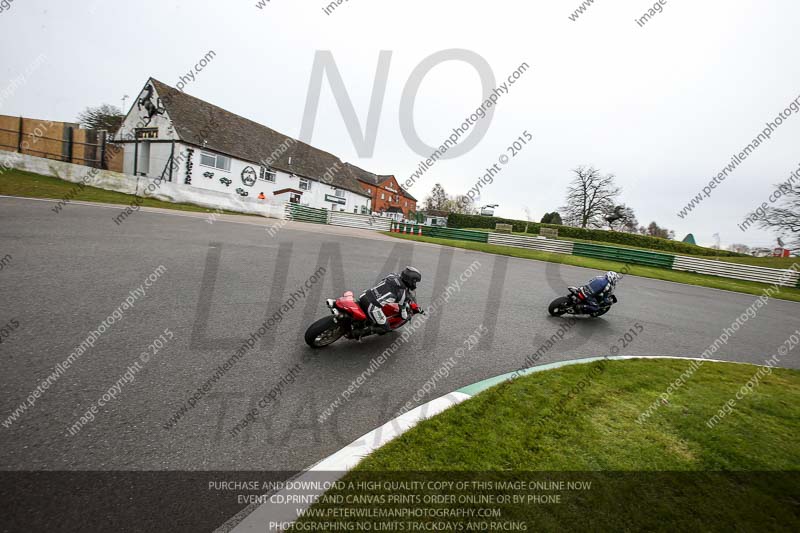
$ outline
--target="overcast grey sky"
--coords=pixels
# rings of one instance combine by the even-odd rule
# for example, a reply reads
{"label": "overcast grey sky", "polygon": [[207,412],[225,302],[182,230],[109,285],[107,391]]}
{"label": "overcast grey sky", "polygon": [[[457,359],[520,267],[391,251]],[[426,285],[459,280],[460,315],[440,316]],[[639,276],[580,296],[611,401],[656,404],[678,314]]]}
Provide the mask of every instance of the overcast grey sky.
{"label": "overcast grey sky", "polygon": [[[331,50],[364,127],[380,50],[393,52],[374,156],[359,158],[329,86],[325,81],[312,143],[366,169],[405,180],[416,168],[421,157],[407,146],[399,130],[399,99],[413,69],[428,56],[443,49],[464,48],[486,58],[500,83],[524,61],[532,67],[499,103],[487,134],[476,148],[458,159],[441,161],[410,190],[421,201],[437,181],[451,193],[464,193],[525,129],[534,134],[534,143],[512,160],[481,196],[482,203],[499,203],[499,216],[523,218],[527,206],[536,220],[563,204],[571,167],[588,163],[616,176],[626,202],[644,225],[652,220],[677,232],[678,239],[692,231],[700,243],[710,245],[718,232],[724,247],[734,242],[772,246],[774,235],[754,228],[742,233],[736,226],[800,165],[800,114],[789,118],[684,220],[676,214],[793,100],[800,97],[800,4],[795,0],[668,0],[661,13],[641,27],[634,21],[655,4],[648,0],[596,0],[575,22],[568,18],[582,1],[427,1],[349,0],[326,16],[323,0],[271,0],[260,10],[256,0],[211,1],[15,0],[0,13],[0,113],[70,121],[87,105],[119,104],[126,93],[131,103],[149,75],[173,86],[211,49],[217,56],[185,89],[188,93],[295,137],[299,135],[316,50]],[[476,70],[462,61],[440,64],[425,78],[416,100],[415,123],[421,138],[431,145],[440,144],[483,100]],[[46,60],[27,77],[26,83],[3,98],[3,91],[43,53]]]}

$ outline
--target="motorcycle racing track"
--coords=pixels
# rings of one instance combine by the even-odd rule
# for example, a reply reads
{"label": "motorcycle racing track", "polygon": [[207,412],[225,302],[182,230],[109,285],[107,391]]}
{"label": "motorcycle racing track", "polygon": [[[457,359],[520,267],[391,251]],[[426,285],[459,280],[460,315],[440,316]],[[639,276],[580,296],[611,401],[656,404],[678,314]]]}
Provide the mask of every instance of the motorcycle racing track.
{"label": "motorcycle racing track", "polygon": [[[10,428],[0,427],[1,469],[6,470],[302,470],[391,419],[481,323],[492,332],[451,370],[420,403],[470,384],[518,369],[565,321],[547,315],[548,302],[596,273],[587,269],[406,242],[357,230],[288,222],[273,238],[263,229],[278,222],[252,217],[221,217],[211,225],[206,215],[142,209],[119,227],[112,220],[121,207],[70,204],[59,214],[52,213],[53,202],[0,197],[0,255],[14,258],[0,272],[0,324],[15,319],[21,326],[0,344],[0,419],[5,421],[10,412],[160,264],[168,270],[139,301]],[[617,289],[620,302],[602,319],[578,321],[538,364],[606,354],[637,321],[644,331],[618,355],[698,356],[757,298],[753,296],[628,276]],[[416,297],[423,308],[476,259],[481,266],[449,303],[383,365],[323,424],[316,417],[370,365],[370,360],[388,348],[397,335],[370,338],[361,343],[342,340],[324,350],[312,351],[302,340],[306,326],[327,313],[323,299],[340,295],[344,289],[362,290],[374,282],[386,266],[414,263],[424,274]],[[762,363],[798,326],[799,304],[773,299],[712,357],[731,361]],[[172,415],[320,265],[328,272],[271,332],[270,340],[247,353],[171,430],[163,427]],[[67,429],[167,327],[176,337],[77,436],[67,436]],[[256,423],[235,437],[228,431],[297,364],[300,372]],[[797,358],[786,357],[785,366],[799,368]],[[199,305],[202,294],[213,295],[208,306]],[[285,275],[284,290],[271,295],[273,285],[280,286]]]}

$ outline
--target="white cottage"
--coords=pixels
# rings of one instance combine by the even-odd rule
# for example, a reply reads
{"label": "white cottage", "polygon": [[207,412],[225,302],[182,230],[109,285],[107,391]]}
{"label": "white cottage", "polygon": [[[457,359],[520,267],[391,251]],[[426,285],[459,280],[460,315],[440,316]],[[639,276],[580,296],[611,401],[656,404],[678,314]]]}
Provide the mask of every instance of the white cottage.
{"label": "white cottage", "polygon": [[347,166],[337,157],[180,91],[150,77],[129,111],[115,139],[124,144],[124,173],[159,178],[188,186],[242,196],[259,197],[262,192],[269,202],[292,202],[312,207],[361,214],[371,213],[371,199]]}

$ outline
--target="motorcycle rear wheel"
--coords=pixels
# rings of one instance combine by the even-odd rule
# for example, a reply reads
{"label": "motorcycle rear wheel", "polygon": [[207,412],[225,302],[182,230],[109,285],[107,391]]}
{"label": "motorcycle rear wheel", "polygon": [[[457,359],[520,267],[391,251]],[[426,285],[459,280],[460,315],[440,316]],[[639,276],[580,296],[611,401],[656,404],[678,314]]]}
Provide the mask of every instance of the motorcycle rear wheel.
{"label": "motorcycle rear wheel", "polygon": [[548,311],[550,315],[558,317],[563,315],[567,312],[568,308],[569,299],[566,297],[561,297],[552,301],[549,306]]}
{"label": "motorcycle rear wheel", "polygon": [[337,341],[344,333],[344,328],[335,322],[333,316],[328,316],[313,323],[308,329],[305,334],[305,340],[308,345],[316,349],[325,347]]}

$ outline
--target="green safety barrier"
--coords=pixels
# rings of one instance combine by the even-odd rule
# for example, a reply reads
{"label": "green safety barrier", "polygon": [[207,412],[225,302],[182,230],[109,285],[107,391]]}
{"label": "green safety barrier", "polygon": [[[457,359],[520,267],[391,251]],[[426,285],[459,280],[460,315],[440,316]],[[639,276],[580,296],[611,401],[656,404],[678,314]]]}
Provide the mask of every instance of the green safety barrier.
{"label": "green safety barrier", "polygon": [[292,204],[289,208],[289,216],[292,220],[296,221],[317,223],[324,224],[328,224],[328,211],[325,209],[312,208],[300,205]]}
{"label": "green safety barrier", "polygon": [[457,229],[445,228],[403,223],[394,222],[391,231],[406,234],[419,235],[420,228],[422,231],[422,235],[432,237],[448,239],[487,243],[489,234],[485,232]]}
{"label": "green safety barrier", "polygon": [[619,262],[644,265],[670,269],[673,267],[675,256],[661,253],[591,244],[585,243],[574,243],[573,255],[618,261]]}
{"label": "green safety barrier", "polygon": [[474,231],[458,229],[435,227],[431,227],[429,235],[432,237],[477,242],[488,243],[489,232]]}

